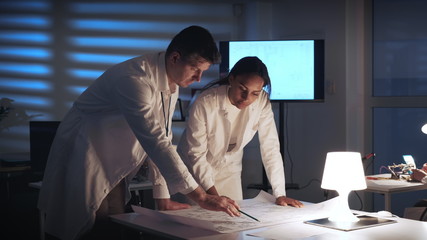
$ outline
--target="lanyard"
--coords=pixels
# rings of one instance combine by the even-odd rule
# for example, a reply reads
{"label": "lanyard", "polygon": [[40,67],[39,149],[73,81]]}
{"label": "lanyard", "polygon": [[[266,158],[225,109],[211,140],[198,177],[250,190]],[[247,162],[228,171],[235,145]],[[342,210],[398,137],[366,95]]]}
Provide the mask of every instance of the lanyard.
{"label": "lanyard", "polygon": [[168,115],[166,119],[166,115],[164,103],[163,92],[161,92],[162,107],[163,113],[165,124],[166,131],[166,135],[168,138],[169,126],[170,109],[171,103],[171,96],[169,96],[168,112]]}

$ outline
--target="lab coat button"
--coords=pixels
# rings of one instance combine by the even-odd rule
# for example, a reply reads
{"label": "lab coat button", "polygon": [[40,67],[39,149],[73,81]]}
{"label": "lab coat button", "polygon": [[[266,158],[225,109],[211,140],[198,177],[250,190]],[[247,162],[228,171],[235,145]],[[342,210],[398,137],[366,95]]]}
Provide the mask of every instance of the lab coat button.
{"label": "lab coat button", "polygon": [[108,193],[108,190],[106,189],[104,189],[104,193]]}

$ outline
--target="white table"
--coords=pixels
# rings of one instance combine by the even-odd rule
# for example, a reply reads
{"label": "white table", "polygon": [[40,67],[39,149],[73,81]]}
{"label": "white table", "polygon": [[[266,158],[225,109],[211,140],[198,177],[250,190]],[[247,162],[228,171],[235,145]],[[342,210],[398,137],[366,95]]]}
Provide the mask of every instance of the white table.
{"label": "white table", "polygon": [[[233,233],[221,234],[211,231],[181,224],[176,222],[153,219],[146,216],[135,213],[112,215],[111,217],[113,222],[140,232],[156,239],[180,239],[203,240],[219,239],[224,240],[242,240],[265,239],[309,239],[313,240],[318,239],[345,239],[352,240],[361,239],[414,240],[426,239],[427,233],[427,222],[418,221],[401,218],[390,218],[397,221],[397,223],[371,227],[347,232],[333,229],[306,224],[299,221],[237,232]],[[358,213],[364,213],[359,211],[354,211]],[[375,216],[375,214],[369,214]]]}
{"label": "white table", "polygon": [[391,174],[378,174],[376,175],[371,175],[366,177],[379,178],[378,180],[372,180],[366,179],[367,186],[367,190],[366,188],[365,191],[383,194],[385,199],[385,210],[391,211],[391,194],[395,193],[410,192],[412,191],[427,190],[427,184],[416,182],[409,182],[405,180],[385,179],[381,178],[390,178]]}

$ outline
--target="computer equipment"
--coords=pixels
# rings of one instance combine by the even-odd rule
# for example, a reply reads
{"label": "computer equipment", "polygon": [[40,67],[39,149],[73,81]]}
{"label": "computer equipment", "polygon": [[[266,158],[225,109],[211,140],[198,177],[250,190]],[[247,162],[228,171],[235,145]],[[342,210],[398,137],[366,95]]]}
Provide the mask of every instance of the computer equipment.
{"label": "computer equipment", "polygon": [[50,148],[56,133],[56,131],[61,121],[30,121],[29,125],[30,133],[30,162],[32,174],[35,179],[33,180],[42,180],[44,171],[50,150]]}
{"label": "computer equipment", "polygon": [[407,165],[410,166],[412,167],[410,168],[416,168],[416,164],[414,159],[412,155],[403,155],[404,160]]}

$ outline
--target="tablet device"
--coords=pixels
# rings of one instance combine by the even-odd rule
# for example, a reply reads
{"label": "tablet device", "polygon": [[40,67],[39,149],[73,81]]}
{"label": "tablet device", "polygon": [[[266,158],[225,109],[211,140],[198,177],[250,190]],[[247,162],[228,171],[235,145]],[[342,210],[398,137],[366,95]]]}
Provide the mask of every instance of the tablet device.
{"label": "tablet device", "polygon": [[412,165],[414,169],[415,168],[416,168],[415,160],[414,159],[412,155],[403,155],[404,160],[407,165]]}

